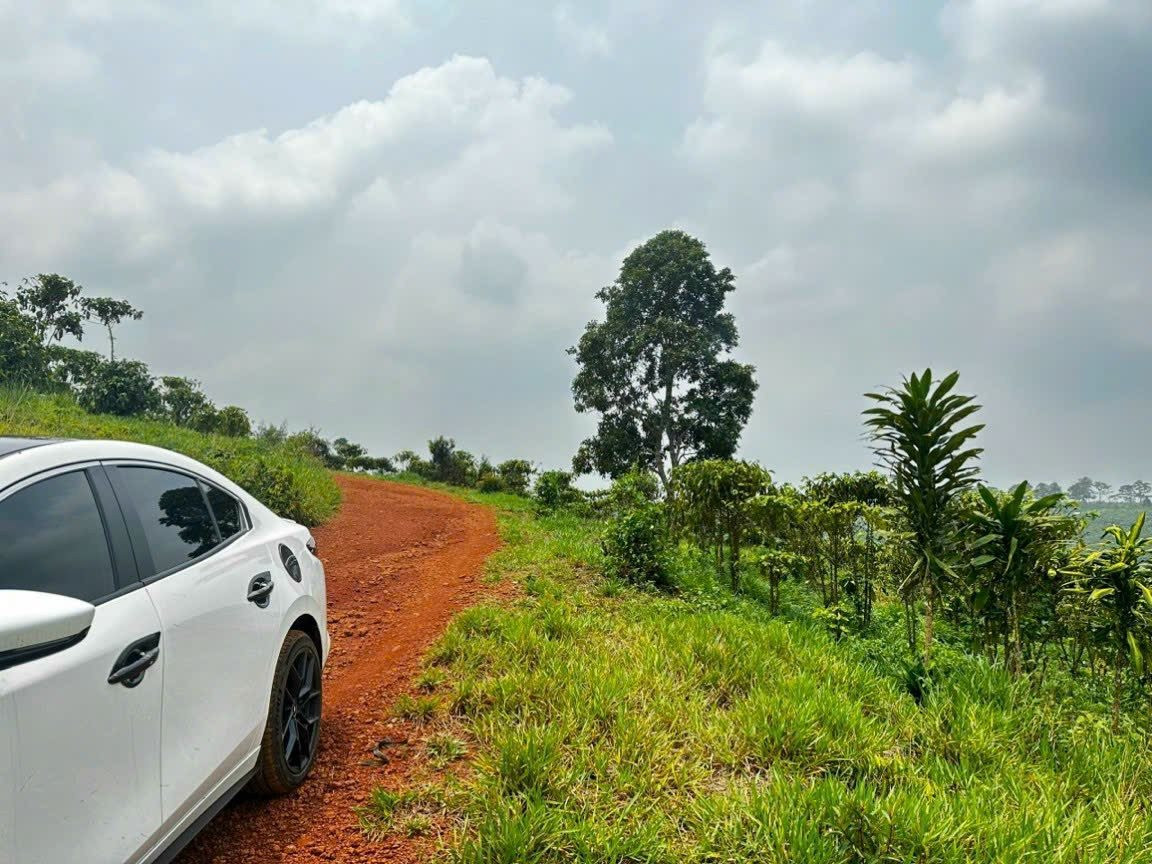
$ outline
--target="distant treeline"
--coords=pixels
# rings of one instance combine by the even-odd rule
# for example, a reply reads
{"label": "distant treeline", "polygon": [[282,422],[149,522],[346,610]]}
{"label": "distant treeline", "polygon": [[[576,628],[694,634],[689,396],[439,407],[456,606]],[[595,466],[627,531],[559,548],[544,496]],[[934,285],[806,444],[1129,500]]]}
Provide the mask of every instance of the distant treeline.
{"label": "distant treeline", "polygon": [[1147,505],[1152,504],[1152,484],[1141,480],[1123,484],[1114,490],[1111,484],[1084,476],[1069,485],[1065,491],[1057,482],[1033,484],[1035,494],[1041,497],[1053,494],[1064,493],[1071,499],[1084,503],[1101,503],[1110,502]]}

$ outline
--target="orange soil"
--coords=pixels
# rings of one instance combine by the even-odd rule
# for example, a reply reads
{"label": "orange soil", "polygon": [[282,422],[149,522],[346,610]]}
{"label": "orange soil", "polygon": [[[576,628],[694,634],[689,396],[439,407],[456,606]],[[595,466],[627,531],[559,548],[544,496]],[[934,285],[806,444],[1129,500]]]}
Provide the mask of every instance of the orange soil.
{"label": "orange soil", "polygon": [[[477,601],[486,590],[481,579],[484,559],[500,545],[492,512],[434,491],[363,478],[340,476],[344,505],[333,520],[314,531],[328,578],[328,625],[333,647],[325,674],[323,730],[318,761],[311,777],[295,794],[273,801],[242,796],[218,816],[178,859],[178,864],[280,864],[323,861],[407,864],[425,859],[429,844],[398,838],[372,843],[360,831],[354,808],[366,802],[373,787],[383,784],[395,789],[412,768],[403,726],[389,721],[389,707],[396,696],[406,691],[425,651],[440,634],[453,614]],[[382,738],[400,744],[388,748],[386,765],[371,755]]]}

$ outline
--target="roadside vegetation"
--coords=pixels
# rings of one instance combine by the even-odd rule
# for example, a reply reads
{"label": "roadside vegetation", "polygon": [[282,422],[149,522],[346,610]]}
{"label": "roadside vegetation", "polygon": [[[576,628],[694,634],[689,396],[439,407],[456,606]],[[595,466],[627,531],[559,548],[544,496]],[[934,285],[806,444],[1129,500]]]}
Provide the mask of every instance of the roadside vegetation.
{"label": "roadside vegetation", "polygon": [[330,471],[307,449],[306,442],[298,440],[269,441],[261,438],[228,436],[203,432],[178,426],[166,420],[91,414],[84,411],[69,394],[39,394],[23,388],[0,388],[0,435],[15,436],[114,439],[149,444],[177,451],[203,462],[229,477],[279,514],[310,526],[324,522],[335,513],[340,501],[340,494]]}
{"label": "roadside vegetation", "polygon": [[[537,477],[532,500],[467,492],[498,507],[506,546],[492,560],[493,575],[517,581],[520,599],[463,612],[431,652],[415,693],[429,744],[424,767],[407,790],[381,790],[361,814],[367,832],[380,836],[413,824],[438,835],[443,861],[480,862],[1140,862],[1152,860],[1152,759],[1147,755],[1152,627],[1152,540],[1143,538],[1144,516],[1085,537],[1092,514],[1058,489],[992,488],[980,476],[982,409],[954,372],[939,378],[928,369],[862,398],[862,425],[880,470],[809,477],[799,484],[780,483],[762,466],[733,458],[755,388],[755,370],[730,359],[737,328],[723,307],[732,274],[713,268],[701,244],[679,232],[664,232],[627,257],[616,284],[600,292],[606,320],[590,324],[576,349],[575,405],[600,420],[573,460],[574,472],[595,471],[613,478],[610,489],[590,494],[577,489],[569,472],[549,471]],[[448,738],[459,743],[450,771],[441,755]],[[395,711],[413,721],[415,702],[401,699]]]}

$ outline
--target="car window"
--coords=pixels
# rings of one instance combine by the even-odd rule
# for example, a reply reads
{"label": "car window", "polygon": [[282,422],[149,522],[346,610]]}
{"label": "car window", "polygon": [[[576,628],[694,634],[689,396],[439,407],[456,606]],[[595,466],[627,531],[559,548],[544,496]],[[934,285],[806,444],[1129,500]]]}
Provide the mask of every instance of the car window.
{"label": "car window", "polygon": [[208,500],[220,531],[222,539],[226,540],[240,533],[244,528],[240,503],[233,496],[213,486],[206,486]]}
{"label": "car window", "polygon": [[16,492],[0,501],[0,589],[32,590],[63,595],[91,602],[115,592],[115,584],[111,556],[104,527],[92,488],[84,471],[75,471],[46,479]]}
{"label": "car window", "polygon": [[198,482],[190,476],[167,470],[141,467],[119,467],[118,473],[122,486],[141,521],[143,530],[153,561],[153,575],[187,563],[213,549],[220,541]]}

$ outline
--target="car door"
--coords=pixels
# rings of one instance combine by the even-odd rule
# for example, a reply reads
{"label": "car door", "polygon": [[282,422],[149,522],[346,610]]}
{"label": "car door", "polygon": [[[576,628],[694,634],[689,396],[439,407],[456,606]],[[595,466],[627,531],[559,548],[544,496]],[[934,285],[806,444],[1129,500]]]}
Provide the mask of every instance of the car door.
{"label": "car door", "polygon": [[162,730],[162,806],[166,827],[181,822],[192,809],[228,789],[258,749],[267,714],[272,667],[278,648],[280,616],[270,553],[252,531],[242,505],[233,496],[188,473],[158,464],[118,463],[107,468],[124,511],[147,591],[157,610],[165,636],[163,657],[165,684]]}
{"label": "car door", "polygon": [[[160,753],[162,666],[146,664],[164,649],[158,613],[137,578],[125,529],[103,470],[96,466],[45,473],[0,491],[0,588],[31,590],[66,595],[97,605],[89,631],[75,644],[51,654],[0,669],[0,861],[13,864],[83,864],[131,861],[161,827]],[[129,680],[115,680],[114,672],[137,660],[146,668]]]}

